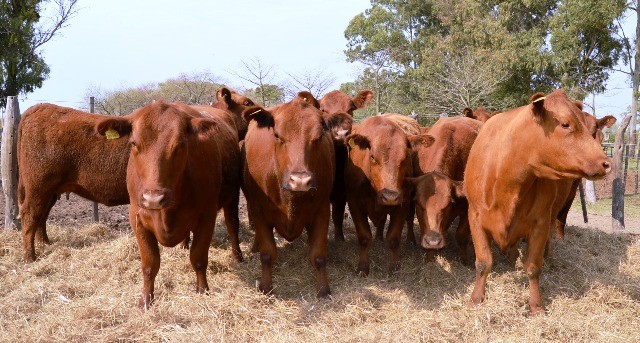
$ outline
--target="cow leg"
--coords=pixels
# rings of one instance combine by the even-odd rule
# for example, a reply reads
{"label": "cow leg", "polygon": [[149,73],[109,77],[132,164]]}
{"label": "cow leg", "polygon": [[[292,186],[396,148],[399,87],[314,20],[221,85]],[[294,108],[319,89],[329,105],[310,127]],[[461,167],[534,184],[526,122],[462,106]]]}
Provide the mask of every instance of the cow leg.
{"label": "cow leg", "polygon": [[272,280],[272,272],[276,257],[277,252],[273,230],[273,228],[263,223],[256,223],[255,227],[257,244],[260,251],[261,271],[261,277],[259,285],[259,290],[265,294],[269,294],[273,291]]}
{"label": "cow leg", "polygon": [[51,204],[51,197],[45,196],[39,197],[25,197],[24,201],[20,209],[21,213],[20,214],[22,222],[22,230],[23,256],[24,261],[28,263],[35,261],[36,257],[35,252],[35,239],[36,233],[43,231],[46,223],[47,213],[46,208]]}
{"label": "cow leg", "polygon": [[455,234],[457,242],[462,263],[467,266],[471,267],[472,264],[468,252],[469,245],[471,238],[469,223],[467,213],[459,216],[459,224]]}
{"label": "cow leg", "polygon": [[153,233],[140,226],[137,225],[135,215],[132,215],[135,217],[131,221],[137,240],[141,258],[141,266],[143,277],[143,281],[142,294],[138,304],[141,309],[149,309],[154,299],[154,284],[160,265],[160,254],[157,240]]}
{"label": "cow leg", "polygon": [[214,214],[213,218],[209,218],[200,223],[197,228],[193,233],[193,241],[190,250],[190,261],[195,272],[197,281],[196,288],[196,293],[206,293],[209,289],[206,274],[208,263],[208,253],[212,238],[215,225],[215,220],[216,216]]}
{"label": "cow leg", "polygon": [[372,237],[371,229],[366,216],[362,209],[355,206],[349,206],[351,215],[355,226],[359,244],[360,245],[359,254],[359,260],[357,269],[357,273],[361,276],[368,276],[370,269],[370,263],[368,255],[368,250],[371,243]]}
{"label": "cow leg", "polygon": [[492,267],[493,262],[493,258],[490,246],[490,242],[487,233],[481,225],[476,214],[476,218],[470,216],[470,227],[476,258],[475,264],[476,270],[476,281],[471,296],[471,305],[478,305],[485,299],[485,289],[487,278]]}
{"label": "cow leg", "polygon": [[414,231],[414,219],[416,210],[415,208],[415,204],[413,199],[411,199],[409,203],[409,206],[406,218],[407,230],[407,236],[406,241],[407,243],[412,245],[416,245],[416,239]]}
{"label": "cow leg", "polygon": [[330,288],[329,288],[326,268],[327,260],[327,241],[330,212],[328,203],[325,208],[322,209],[321,213],[317,216],[315,221],[311,230],[308,229],[309,243],[309,256],[311,264],[314,268],[317,281],[317,297],[324,298],[331,294]]}
{"label": "cow leg", "polygon": [[396,273],[400,269],[400,244],[402,231],[406,217],[406,212],[400,209],[395,211],[390,214],[390,222],[386,237],[386,243],[387,247],[390,251],[389,275]]}
{"label": "cow leg", "polygon": [[548,228],[538,224],[537,226],[532,232],[527,242],[527,248],[524,266],[524,269],[529,279],[530,294],[529,303],[531,315],[536,315],[544,312],[540,290],[540,286],[539,281],[542,270],[543,255],[549,235]]}
{"label": "cow leg", "polygon": [[46,209],[45,215],[44,218],[45,218],[44,222],[41,227],[40,225],[38,228],[36,232],[36,239],[40,242],[48,245],[51,244],[50,240],[48,237],[46,229],[46,219],[49,215],[52,208],[55,204],[57,200],[57,197],[52,197],[50,204]]}
{"label": "cow leg", "polygon": [[346,199],[336,199],[331,205],[331,210],[332,218],[334,226],[334,240],[346,241],[345,240],[343,229],[344,216],[346,204]]}
{"label": "cow leg", "polygon": [[240,228],[239,219],[239,189],[237,189],[230,201],[227,202],[223,207],[225,223],[227,230],[228,235],[231,241],[232,250],[233,256],[235,262],[243,262],[243,258],[239,243],[239,226]]}

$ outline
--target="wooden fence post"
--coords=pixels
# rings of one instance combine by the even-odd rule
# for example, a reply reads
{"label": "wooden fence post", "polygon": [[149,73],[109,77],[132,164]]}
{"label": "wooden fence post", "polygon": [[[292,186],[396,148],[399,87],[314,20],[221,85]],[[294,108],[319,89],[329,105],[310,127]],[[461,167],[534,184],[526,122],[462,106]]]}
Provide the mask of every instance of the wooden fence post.
{"label": "wooden fence post", "polygon": [[613,230],[621,230],[625,229],[624,218],[624,192],[625,194],[624,183],[623,157],[625,142],[624,135],[631,119],[632,114],[631,113],[623,119],[618,129],[614,145],[612,164],[613,181],[612,196],[612,226]]}
{"label": "wooden fence post", "polygon": [[6,112],[3,123],[1,155],[0,159],[2,179],[2,185],[5,197],[5,208],[4,225],[0,230],[13,227],[20,230],[21,226],[18,216],[18,203],[17,198],[18,176],[17,153],[17,137],[20,114],[19,105],[17,96],[7,96]]}
{"label": "wooden fence post", "polygon": [[[98,222],[99,220],[98,204],[97,202],[93,202],[93,218],[94,222]],[[95,99],[92,95],[90,98],[90,113],[94,113],[94,107]]]}
{"label": "wooden fence post", "polygon": [[586,205],[584,188],[582,183],[582,179],[581,179],[578,186],[581,205],[583,216],[584,223],[588,223],[588,217]]}

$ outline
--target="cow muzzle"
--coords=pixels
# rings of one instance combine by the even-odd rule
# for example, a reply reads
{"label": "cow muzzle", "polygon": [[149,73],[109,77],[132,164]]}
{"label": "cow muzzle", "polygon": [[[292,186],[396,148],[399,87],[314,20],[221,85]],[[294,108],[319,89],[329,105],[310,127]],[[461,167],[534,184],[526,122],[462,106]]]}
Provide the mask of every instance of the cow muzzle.
{"label": "cow muzzle", "polygon": [[286,190],[297,192],[305,192],[311,190],[313,187],[314,189],[312,177],[307,171],[297,171],[291,173],[288,178],[284,183],[283,188]]}
{"label": "cow muzzle", "polygon": [[445,241],[440,233],[433,231],[429,230],[422,235],[421,244],[423,248],[428,249],[440,249],[444,247]]}
{"label": "cow muzzle", "polygon": [[587,172],[586,178],[590,180],[595,180],[603,178],[611,171],[611,163],[610,161],[607,157],[606,160],[600,162],[594,165],[594,168],[589,172]]}
{"label": "cow muzzle", "polygon": [[152,190],[143,192],[140,203],[141,207],[145,209],[152,210],[159,210],[164,208],[168,205],[170,201],[168,192],[160,190]]}
{"label": "cow muzzle", "polygon": [[385,188],[380,191],[380,192],[378,196],[378,200],[380,204],[385,205],[399,205],[401,202],[401,193],[399,192]]}

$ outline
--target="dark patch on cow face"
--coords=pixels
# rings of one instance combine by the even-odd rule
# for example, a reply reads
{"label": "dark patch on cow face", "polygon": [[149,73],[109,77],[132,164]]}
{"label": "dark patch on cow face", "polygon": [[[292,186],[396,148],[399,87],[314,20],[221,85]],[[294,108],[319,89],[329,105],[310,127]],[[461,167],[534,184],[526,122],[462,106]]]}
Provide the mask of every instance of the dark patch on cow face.
{"label": "dark patch on cow face", "polygon": [[324,123],[324,127],[331,135],[333,139],[335,144],[344,144],[344,140],[351,132],[353,124],[353,118],[345,112],[341,112],[330,114],[323,112],[322,114]]}
{"label": "dark patch on cow face", "polygon": [[273,116],[270,112],[263,108],[258,106],[252,106],[245,109],[242,113],[244,120],[248,123],[252,121],[252,120],[256,122],[259,128],[268,127],[273,127],[275,122]]}

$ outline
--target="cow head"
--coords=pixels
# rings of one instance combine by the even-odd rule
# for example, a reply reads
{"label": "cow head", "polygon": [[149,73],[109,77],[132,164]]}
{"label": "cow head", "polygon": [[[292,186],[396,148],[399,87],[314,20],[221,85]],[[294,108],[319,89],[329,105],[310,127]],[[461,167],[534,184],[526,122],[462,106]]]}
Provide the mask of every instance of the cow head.
{"label": "cow head", "polygon": [[[316,182],[314,171],[326,168],[321,161],[313,160],[314,152],[325,140],[331,144],[329,135],[325,131],[321,111],[314,106],[315,99],[307,92],[301,92],[292,101],[268,110],[257,106],[248,108],[244,113],[244,117],[250,124],[250,130],[260,130],[256,134],[260,135],[260,144],[272,145],[275,158],[277,178],[283,190],[300,194],[316,189]],[[253,129],[251,125],[256,125]]]}
{"label": "cow head", "polygon": [[242,117],[243,111],[248,107],[256,105],[252,100],[225,87],[224,87],[216,91],[216,96],[217,102],[212,105],[215,108],[225,110],[233,113],[236,119],[235,121],[239,137],[240,140],[244,139],[248,126],[247,122]]}
{"label": "cow head", "polygon": [[498,113],[499,112],[496,112],[488,113],[484,107],[478,107],[475,112],[470,108],[467,107],[463,109],[463,114],[467,117],[478,120],[482,122],[486,122],[488,120],[494,115]]}
{"label": "cow head", "polygon": [[339,112],[331,114],[324,112],[322,113],[325,129],[329,131],[334,141],[334,144],[344,144],[344,139],[351,133],[353,122],[353,118],[348,114],[344,112]]}
{"label": "cow head", "polygon": [[352,116],[354,111],[365,107],[370,103],[374,93],[370,90],[361,90],[356,96],[352,98],[348,95],[338,90],[334,90],[326,94],[319,102],[321,111],[329,113],[345,112]]}
{"label": "cow head", "polygon": [[438,171],[433,171],[416,178],[406,178],[415,190],[414,200],[416,207],[416,213],[420,223],[421,229],[421,244],[423,248],[430,249],[438,249],[443,248],[446,244],[446,232],[455,215],[453,205],[467,201],[463,191],[463,183],[460,181],[455,181]]}
{"label": "cow head", "polygon": [[357,126],[352,134],[345,139],[350,150],[350,159],[355,166],[362,170],[369,180],[372,187],[376,193],[377,202],[382,205],[400,205],[404,195],[403,190],[405,176],[410,175],[412,168],[412,152],[409,140],[401,128],[388,119],[380,116],[374,116],[367,119]]}
{"label": "cow head", "polygon": [[535,132],[526,143],[536,147],[530,155],[529,162],[537,177],[552,179],[575,179],[584,177],[590,179],[596,179],[604,177],[611,169],[610,161],[603,151],[598,142],[594,140],[591,132],[587,126],[586,120],[582,110],[582,103],[569,101],[564,91],[558,89],[545,97],[543,93],[536,93],[531,97],[530,112],[533,117]]}
{"label": "cow head", "polygon": [[167,208],[176,205],[174,199],[178,198],[186,167],[190,144],[198,144],[198,141],[209,138],[210,134],[216,131],[216,122],[210,119],[200,117],[198,113],[186,105],[180,104],[168,104],[160,101],[156,101],[136,111],[129,117],[115,117],[102,120],[96,124],[96,132],[101,135],[113,135],[115,131],[120,136],[128,135],[131,149],[127,173],[127,185],[132,203],[136,203],[141,208],[149,210],[158,210]]}

